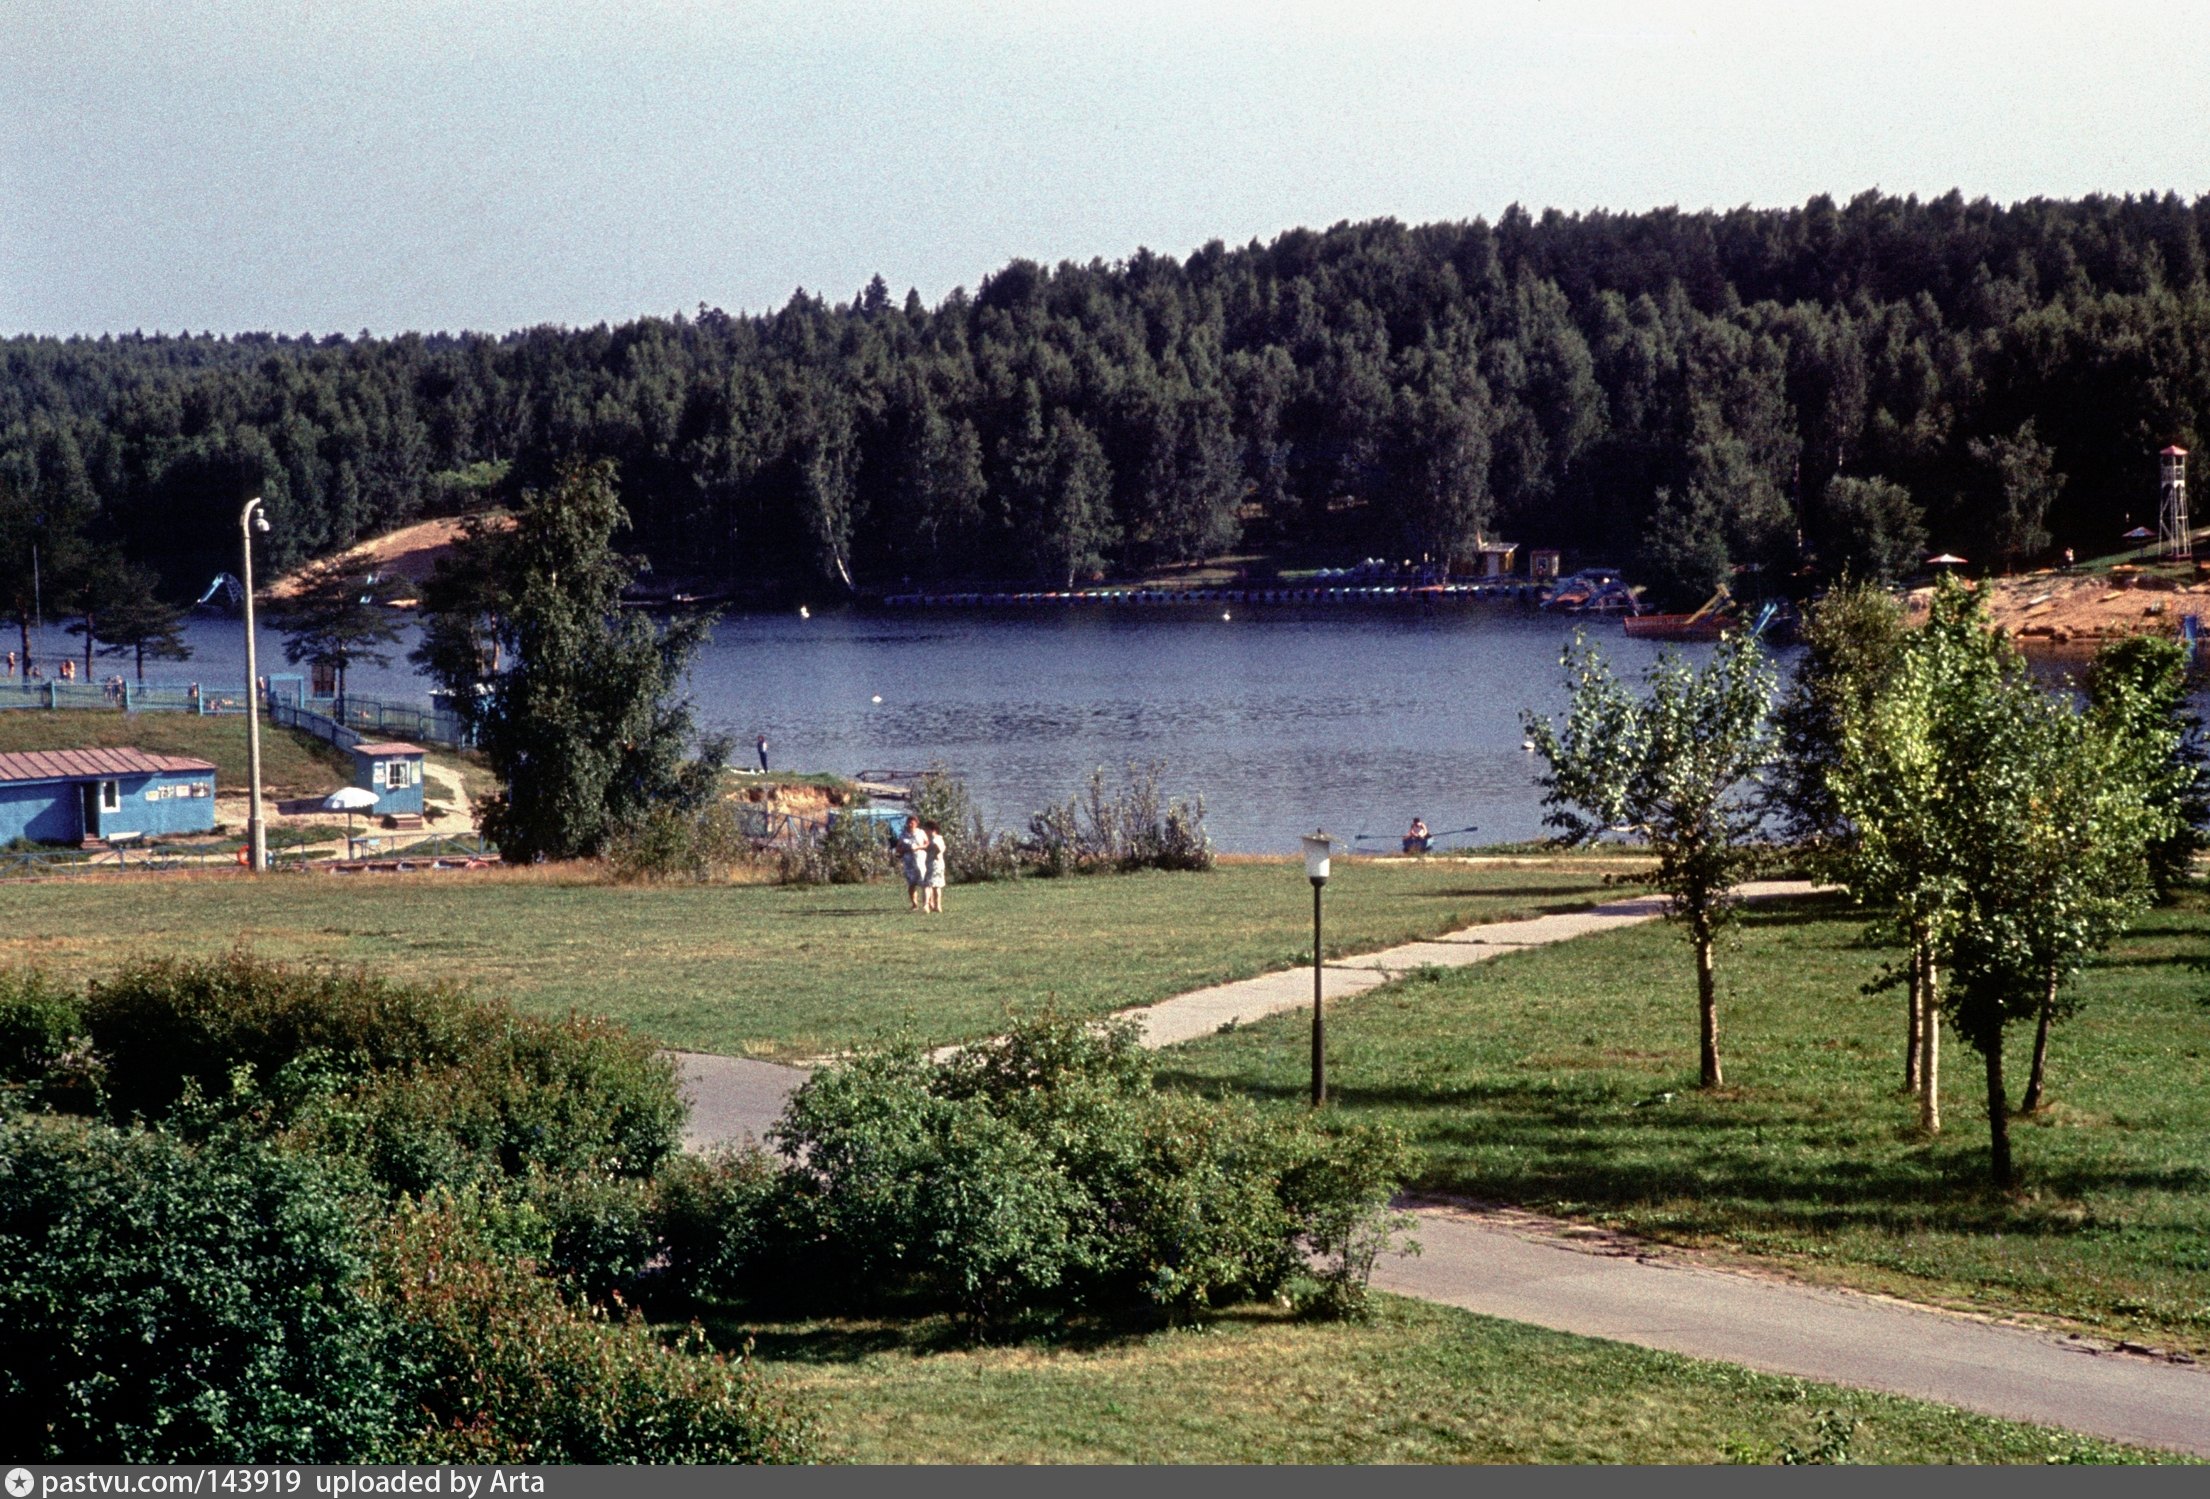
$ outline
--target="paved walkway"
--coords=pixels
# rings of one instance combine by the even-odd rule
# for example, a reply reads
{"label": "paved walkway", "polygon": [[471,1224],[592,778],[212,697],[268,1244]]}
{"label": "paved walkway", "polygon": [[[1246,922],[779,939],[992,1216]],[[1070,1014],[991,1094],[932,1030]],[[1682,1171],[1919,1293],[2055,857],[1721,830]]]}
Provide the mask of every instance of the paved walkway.
{"label": "paved walkway", "polygon": [[[1421,1256],[1383,1260],[1373,1277],[1377,1288],[1495,1316],[1784,1374],[1922,1398],[1989,1414],[2210,1457],[2210,1371],[2065,1335],[1995,1323],[1882,1298],[1705,1266],[1647,1245],[1530,1214],[1479,1215],[1449,1206],[1416,1206]],[[1520,922],[1487,924],[1323,966],[1323,994],[1332,1003],[1425,965],[1457,966],[1656,918],[1661,901],[1644,897]],[[738,1058],[677,1053],[692,1114],[686,1142],[695,1147],[762,1137],[805,1070]],[[1162,1047],[1311,1003],[1311,972],[1303,968],[1201,990],[1127,1013],[1142,1025],[1145,1046]],[[1751,899],[1808,893],[1802,882],[1765,882],[1745,888]]]}

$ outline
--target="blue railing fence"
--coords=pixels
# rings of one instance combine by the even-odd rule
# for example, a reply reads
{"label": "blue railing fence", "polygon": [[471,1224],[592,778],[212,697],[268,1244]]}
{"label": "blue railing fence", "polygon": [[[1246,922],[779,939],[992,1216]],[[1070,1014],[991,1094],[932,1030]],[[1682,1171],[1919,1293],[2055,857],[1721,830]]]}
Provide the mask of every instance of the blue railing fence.
{"label": "blue railing fence", "polygon": [[[350,694],[343,698],[318,699],[306,696],[297,677],[272,678],[266,695],[272,719],[341,745],[380,739],[398,739],[466,748],[471,738],[457,716],[433,704],[407,703]],[[146,684],[111,680],[105,683],[63,679],[31,680],[0,678],[0,710],[117,710],[129,712],[185,712],[206,715],[244,714],[248,700],[242,687],[227,689],[197,684]]]}

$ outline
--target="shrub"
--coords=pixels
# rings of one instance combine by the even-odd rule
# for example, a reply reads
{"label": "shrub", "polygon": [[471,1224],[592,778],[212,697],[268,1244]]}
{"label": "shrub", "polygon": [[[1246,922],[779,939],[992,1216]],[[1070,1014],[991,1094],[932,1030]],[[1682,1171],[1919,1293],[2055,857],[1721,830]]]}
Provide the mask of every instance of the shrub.
{"label": "shrub", "polygon": [[911,812],[925,824],[934,820],[946,839],[946,876],[950,883],[975,883],[1011,878],[1020,873],[1026,859],[1017,839],[989,827],[963,779],[939,764],[931,766],[910,789]]}
{"label": "shrub", "polygon": [[898,866],[888,838],[874,821],[832,813],[820,832],[802,838],[781,853],[777,878],[783,884],[859,884],[885,878]]}
{"label": "shrub", "polygon": [[1027,855],[1041,874],[1062,874],[1151,869],[1203,871],[1214,866],[1214,853],[1204,829],[1204,800],[1166,799],[1160,788],[1164,763],[1127,764],[1121,787],[1109,790],[1103,768],[1096,769],[1084,793],[1031,816]]}
{"label": "shrub", "polygon": [[636,1303],[641,1282],[659,1249],[656,1206],[649,1185],[632,1179],[584,1174],[549,1174],[540,1172],[532,1174],[523,1193],[524,1201],[545,1223],[545,1246],[541,1257],[543,1269],[581,1296],[592,1301]]}
{"label": "shrub", "polygon": [[810,1461],[818,1442],[811,1424],[743,1358],[733,1359],[709,1351],[695,1327],[669,1348],[644,1323],[565,1302],[551,1283],[485,1246],[453,1199],[403,1206],[390,1223],[374,1284],[395,1312],[410,1374],[406,1397],[422,1422],[396,1455],[399,1461],[472,1463],[741,1463]]}
{"label": "shrub", "polygon": [[261,1129],[292,1132],[300,1143],[363,1162],[388,1189],[411,1193],[497,1175],[521,1177],[536,1169],[644,1178],[675,1148],[684,1110],[671,1065],[650,1042],[608,1022],[579,1016],[556,1022],[518,1015],[502,1002],[475,1000],[453,987],[400,985],[358,973],[312,973],[235,953],[219,959],[145,962],[90,987],[84,1018],[107,1069],[109,1107],[117,1118],[172,1119],[188,1095],[203,1099],[210,1117],[250,1117]]}
{"label": "shrub", "polygon": [[384,1072],[302,1114],[296,1130],[306,1144],[365,1160],[379,1181],[395,1191],[415,1193],[499,1176],[522,1177],[537,1171],[646,1179],[675,1148],[685,1110],[670,1064],[648,1041],[608,1022],[579,1017],[551,1023],[502,1012],[506,1030],[451,1066]]}
{"label": "shrub", "polygon": [[758,1294],[788,1272],[787,1251],[800,1237],[790,1228],[789,1201],[782,1176],[768,1154],[756,1147],[743,1150],[679,1156],[668,1162],[654,1181],[654,1229],[665,1263],[665,1280],[685,1295],[711,1300],[734,1300]]}
{"label": "shrub", "polygon": [[195,1149],[165,1134],[76,1121],[20,1120],[0,1125],[0,1419],[27,1457],[56,1462],[344,1462],[376,1457],[396,1438],[394,1381],[385,1363],[391,1318],[364,1290],[368,1261],[353,1204],[322,1162],[229,1133]]}
{"label": "shrub", "polygon": [[726,878],[731,870],[752,860],[752,851],[735,806],[717,799],[697,808],[661,805],[612,830],[605,855],[611,874],[623,883],[650,883],[675,880],[705,882]]}
{"label": "shrub", "polygon": [[[1188,1316],[1233,1300],[1280,1295],[1302,1276],[1315,1287],[1306,1302],[1317,1313],[1358,1312],[1373,1262],[1402,1226],[1386,1209],[1405,1152],[1392,1138],[1363,1130],[1323,1133],[1306,1118],[1156,1091],[1130,1024],[1087,1024],[1048,1017],[1017,1023],[1010,1035],[933,1062],[913,1047],[882,1047],[815,1074],[796,1093],[770,1139],[784,1157],[779,1194],[759,1164],[729,1182],[725,1208],[752,1246],[753,1264],[806,1263],[818,1298],[847,1309],[869,1294],[916,1295],[982,1330],[1046,1308]],[[719,1269],[716,1291],[772,1301],[786,1283]],[[710,1215],[712,1195],[700,1190],[690,1199]],[[686,1267],[712,1263],[694,1251]]]}
{"label": "shrub", "polygon": [[12,1096],[23,1103],[74,1112],[91,1112],[99,1106],[105,1074],[89,1051],[81,1011],[75,997],[50,983],[43,975],[34,971],[0,974],[0,1096]]}
{"label": "shrub", "polygon": [[191,1084],[205,1096],[222,1097],[241,1067],[265,1082],[308,1058],[335,1079],[350,1083],[380,1072],[452,1064],[496,1041],[502,1018],[495,1007],[476,1004],[450,986],[397,985],[364,973],[318,972],[267,962],[240,951],[214,959],[162,959],[136,963],[90,985],[83,1006],[84,1022],[108,1070],[109,1106],[119,1118],[159,1119],[172,1110]]}

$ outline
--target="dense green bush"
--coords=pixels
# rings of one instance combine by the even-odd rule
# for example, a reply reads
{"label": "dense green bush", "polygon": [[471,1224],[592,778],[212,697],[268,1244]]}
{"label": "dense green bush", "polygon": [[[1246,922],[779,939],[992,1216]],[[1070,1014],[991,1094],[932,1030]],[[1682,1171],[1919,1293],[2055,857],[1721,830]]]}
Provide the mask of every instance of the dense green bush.
{"label": "dense green bush", "polygon": [[[790,1285],[775,1267],[797,1262],[812,1266],[816,1298],[847,1307],[869,1295],[910,1295],[954,1311],[973,1328],[999,1327],[1041,1310],[1190,1315],[1214,1305],[1305,1290],[1315,1311],[1358,1312],[1373,1259],[1400,1227],[1386,1206],[1406,1157],[1395,1137],[1366,1130],[1324,1131],[1305,1118],[1155,1091],[1132,1027],[1044,1019],[938,1062],[911,1048],[883,1047],[813,1074],[770,1135],[786,1162],[773,1183],[756,1164],[729,1181],[727,1210],[756,1259],[686,1257],[687,1273],[712,1273],[716,1289],[771,1300]],[[715,1200],[701,1189],[690,1196],[694,1212]]]}
{"label": "dense green bush", "polygon": [[24,1119],[0,1124],[0,1421],[18,1456],[48,1461],[157,1462],[344,1462],[390,1451],[398,1435],[399,1390],[392,1360],[393,1318],[364,1288],[369,1261],[356,1210],[329,1167],[313,1158],[227,1132],[196,1148],[168,1135],[74,1120]]}
{"label": "dense green bush", "polygon": [[543,1268],[583,1297],[594,1302],[636,1302],[641,1282],[659,1250],[657,1202],[649,1184],[632,1179],[591,1174],[534,1172],[523,1190],[522,1199],[544,1222]]}
{"label": "dense green bush", "polygon": [[646,1039],[594,1018],[545,1021],[446,986],[400,985],[362,973],[315,973],[235,953],[217,959],[143,962],[89,987],[83,1019],[106,1071],[108,1108],[115,1118],[170,1119],[188,1098],[202,1115],[244,1118],[326,1152],[363,1162],[390,1190],[409,1192],[535,1170],[646,1178],[675,1147],[684,1111],[671,1066]]}
{"label": "dense green bush", "polygon": [[103,1092],[104,1070],[90,1052],[78,999],[33,970],[0,974],[0,1102],[83,1113],[97,1109]]}
{"label": "dense green bush", "polygon": [[760,1148],[673,1157],[654,1180],[654,1223],[664,1266],[664,1285],[679,1294],[706,1301],[732,1301],[760,1295],[770,1286],[785,1287],[802,1272],[789,1253],[802,1239],[791,1225],[792,1199],[775,1159]]}
{"label": "dense green bush", "polygon": [[813,1426],[755,1371],[750,1362],[709,1352],[695,1328],[674,1348],[662,1343],[644,1323],[564,1300],[552,1283],[489,1247],[450,1197],[420,1204],[402,1204],[388,1226],[375,1286],[395,1312],[407,1358],[409,1406],[424,1418],[397,1456],[400,1461],[471,1463],[740,1463],[809,1461],[816,1453]]}

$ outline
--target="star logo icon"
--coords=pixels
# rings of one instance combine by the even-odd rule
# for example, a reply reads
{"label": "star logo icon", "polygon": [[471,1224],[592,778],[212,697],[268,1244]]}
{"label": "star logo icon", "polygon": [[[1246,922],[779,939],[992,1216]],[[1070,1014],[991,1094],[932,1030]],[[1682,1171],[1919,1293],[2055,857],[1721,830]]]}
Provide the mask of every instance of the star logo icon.
{"label": "star logo icon", "polygon": [[6,1492],[13,1499],[25,1499],[32,1492],[34,1485],[34,1477],[28,1469],[21,1467],[16,1467],[9,1470],[5,1479]]}

